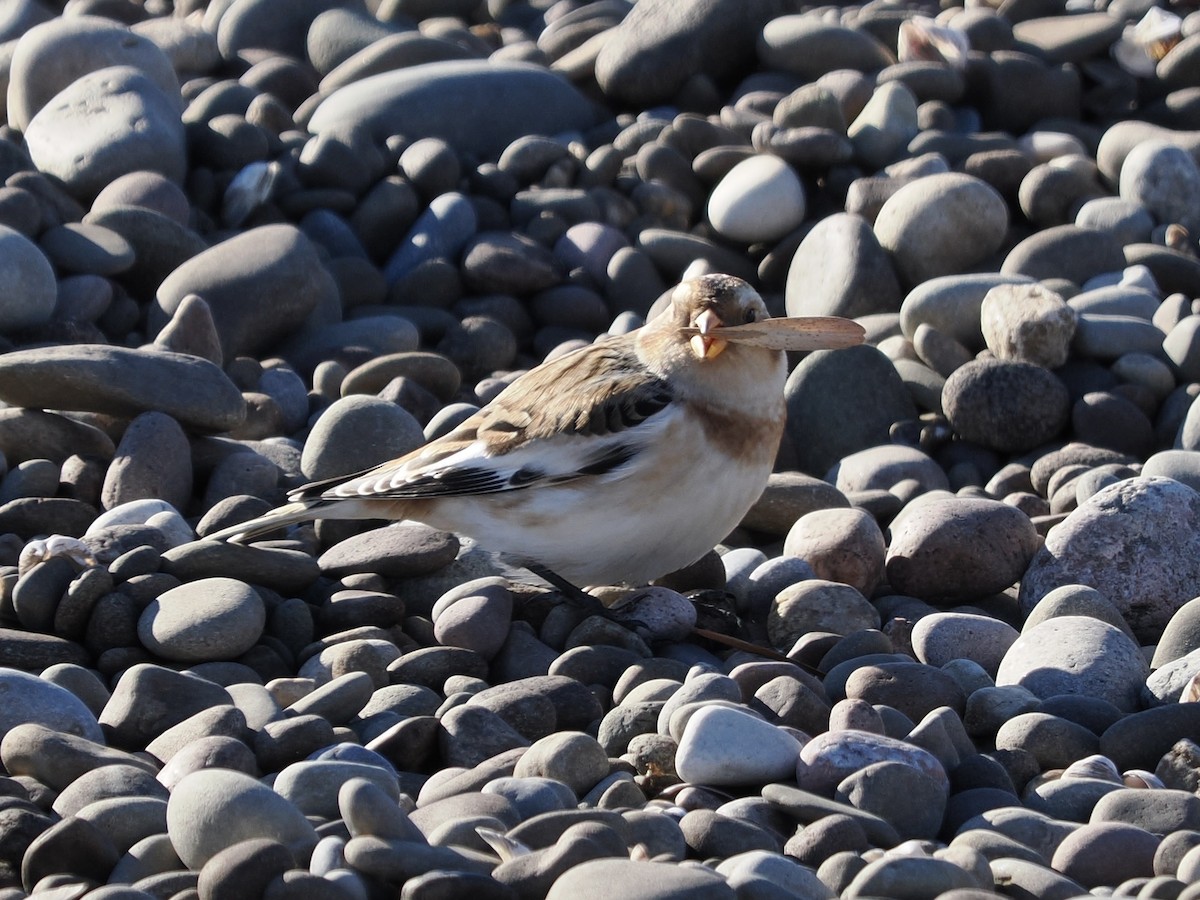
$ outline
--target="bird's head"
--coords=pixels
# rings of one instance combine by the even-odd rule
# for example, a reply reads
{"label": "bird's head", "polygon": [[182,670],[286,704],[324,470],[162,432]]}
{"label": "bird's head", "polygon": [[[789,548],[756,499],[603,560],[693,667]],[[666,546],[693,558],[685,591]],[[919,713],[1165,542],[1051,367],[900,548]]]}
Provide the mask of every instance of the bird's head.
{"label": "bird's head", "polygon": [[733,276],[721,274],[710,274],[681,283],[672,291],[670,309],[667,314],[675,327],[697,329],[698,333],[691,335],[687,343],[697,360],[713,360],[727,348],[728,342],[716,332],[722,328],[746,324],[767,318],[769,314],[761,296],[746,282]]}

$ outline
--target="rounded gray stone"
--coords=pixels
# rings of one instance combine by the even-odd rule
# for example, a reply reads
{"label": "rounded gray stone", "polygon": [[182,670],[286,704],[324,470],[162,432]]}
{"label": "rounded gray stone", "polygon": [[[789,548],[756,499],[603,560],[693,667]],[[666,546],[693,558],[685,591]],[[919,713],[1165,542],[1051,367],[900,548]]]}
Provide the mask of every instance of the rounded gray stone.
{"label": "rounded gray stone", "polygon": [[152,498],[164,500],[176,509],[186,509],[191,498],[193,474],[190,447],[186,434],[174,419],[160,412],[150,411],[135,417],[126,428],[117,449],[116,456],[106,471],[101,497],[103,506],[108,510],[129,501]]}
{"label": "rounded gray stone", "polygon": [[255,838],[269,838],[287,846],[297,853],[309,853],[317,842],[317,834],[305,817],[294,805],[267,786],[245,774],[223,769],[205,769],[186,776],[173,788],[167,807],[167,832],[180,859],[189,869],[198,870],[213,856],[234,844]]}
{"label": "rounded gray stone", "polygon": [[23,234],[0,224],[0,333],[39,326],[49,321],[55,309],[57,294],[54,271],[44,253]]}
{"label": "rounded gray stone", "polygon": [[1190,153],[1178,146],[1163,141],[1152,140],[1136,145],[1126,157],[1121,169],[1118,193],[1122,199],[1139,204],[1150,212],[1161,226],[1176,223],[1184,226],[1192,234],[1200,232],[1200,167]]}
{"label": "rounded gray stone", "polygon": [[717,234],[727,239],[747,244],[776,241],[797,227],[804,218],[806,207],[804,187],[799,177],[791,167],[779,157],[764,154],[753,156],[736,165],[713,189],[708,199],[707,216]]}
{"label": "rounded gray stone", "polygon": [[140,70],[127,66],[113,66],[83,75],[50,100],[31,120],[25,132],[26,147],[39,170],[60,180],[71,194],[81,200],[90,200],[112,181],[135,171],[154,170],[174,181],[182,181],[186,173],[186,140],[176,98],[167,95]]}
{"label": "rounded gray stone", "polygon": [[962,438],[1002,452],[1016,453],[1032,449],[1050,440],[1062,430],[1069,419],[1070,401],[1067,389],[1052,372],[1029,363],[979,358],[962,366],[948,377],[942,393],[942,407],[956,433]]}
{"label": "rounded gray stone", "polygon": [[316,246],[297,228],[289,224],[272,224],[246,230],[188,259],[167,276],[158,287],[148,318],[151,331],[160,331],[188,295],[198,295],[208,304],[226,360],[267,350],[278,341],[303,327],[309,313],[339,302],[335,281],[321,262]]}
{"label": "rounded gray stone", "polygon": [[0,708],[0,736],[20,725],[30,723],[86,739],[99,744],[105,743],[105,738],[95,717],[79,698],[60,686],[14,669],[0,668],[0,695],[4,696]]}
{"label": "rounded gray stone", "polygon": [[236,658],[255,644],[262,633],[266,619],[265,605],[256,591],[245,583],[231,578],[216,577],[192,581],[162,593],[145,608],[138,621],[138,638],[147,649],[165,659],[181,662],[201,662]]}
{"label": "rounded gray stone", "polygon": [[838,350],[820,350],[810,353],[795,367],[786,384],[785,395],[788,409],[787,431],[797,452],[799,471],[822,476],[842,458],[858,451],[890,442],[890,427],[895,421],[916,418],[916,409],[900,377],[890,360],[874,347],[862,346]]}
{"label": "rounded gray stone", "polygon": [[790,780],[794,774],[800,748],[799,742],[786,731],[757,717],[733,708],[718,706],[701,708],[689,719],[676,752],[676,767],[680,777],[688,782],[717,786],[754,786],[772,782]]}
{"label": "rounded gray stone", "polygon": [[1103,699],[1125,712],[1135,711],[1139,706],[1140,691],[1149,673],[1149,668],[1138,646],[1118,629],[1097,619],[1081,616],[1058,616],[1045,621],[1020,636],[1008,649],[996,675],[997,686],[1020,685],[1043,699],[1062,694],[1076,694]]}
{"label": "rounded gray stone", "polygon": [[789,316],[830,315],[853,317],[878,313],[891,313],[899,311],[903,297],[892,261],[880,245],[868,222],[857,215],[839,213],[820,219],[795,250],[788,272],[785,293],[786,308]]}
{"label": "rounded gray stone", "polygon": [[954,603],[985,597],[1008,588],[1019,580],[1039,546],[1039,536],[1029,518],[1017,508],[995,500],[972,498],[918,500],[907,507],[891,524],[892,539],[887,551],[886,568],[888,582],[898,591],[932,602]]}
{"label": "rounded gray stone", "polygon": [[999,192],[982,180],[960,173],[946,173],[927,176],[902,187],[885,202],[874,223],[875,233],[882,247],[892,254],[901,277],[908,285],[916,285],[935,277],[956,274],[979,262],[1000,248],[1008,227],[1008,208]]}
{"label": "rounded gray stone", "polygon": [[1020,634],[1008,623],[986,616],[955,612],[944,612],[924,616],[914,625],[911,638],[914,650],[921,662],[940,667],[954,660],[965,659],[978,663],[983,669],[994,677],[1007,650]]}
{"label": "rounded gray stone", "polygon": [[589,127],[593,122],[593,109],[568,81],[540,67],[521,63],[468,60],[437,62],[374,75],[342,87],[323,101],[307,124],[312,134],[335,133],[348,126],[362,127],[382,138],[396,133],[440,138],[461,151],[495,159],[514,139],[530,134],[555,134]]}
{"label": "rounded gray stone", "polygon": [[740,3],[714,2],[699,7],[662,0],[655,0],[632,7],[616,27],[609,29],[595,61],[595,79],[606,97],[621,105],[643,108],[672,100],[693,76],[703,76],[721,81],[734,78],[753,64],[756,36],[778,8],[768,0],[748,0]]}
{"label": "rounded gray stone", "polygon": [[153,409],[171,416],[182,425],[203,431],[226,431],[240,424],[245,415],[245,402],[237,388],[219,368],[206,360],[168,351],[87,344],[75,344],[14,351],[0,355],[0,399],[14,406],[97,412],[128,418]]}
{"label": "rounded gray stone", "polygon": [[1024,610],[1031,610],[1053,588],[1068,584],[1085,584],[1095,588],[1122,614],[1140,641],[1154,644],[1176,610],[1200,592],[1200,493],[1169,478],[1154,476],[1129,479],[1110,485],[1090,497],[1049,533],[1044,546],[1034,557],[1021,582],[1019,600]]}
{"label": "rounded gray stone", "polygon": [[353,395],[336,401],[324,411],[313,427],[305,443],[301,459],[301,468],[306,478],[316,480],[356,472],[401,456],[424,443],[424,434],[417,420],[401,407],[375,397]]}
{"label": "rounded gray stone", "polygon": [[86,74],[111,66],[129,66],[141,72],[167,97],[174,97],[176,117],[183,107],[179,97],[179,82],[169,59],[152,41],[107,18],[88,15],[61,16],[35,26],[21,36],[20,47],[13,50],[9,80],[10,98],[7,105],[8,121],[17,131],[25,131],[36,114],[61,91]]}

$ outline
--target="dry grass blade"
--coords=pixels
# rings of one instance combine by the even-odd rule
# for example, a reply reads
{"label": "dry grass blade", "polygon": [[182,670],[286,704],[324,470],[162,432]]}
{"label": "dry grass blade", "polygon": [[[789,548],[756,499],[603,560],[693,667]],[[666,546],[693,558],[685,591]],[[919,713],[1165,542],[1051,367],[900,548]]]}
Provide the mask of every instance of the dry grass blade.
{"label": "dry grass blade", "polygon": [[[845,348],[863,343],[865,335],[863,327],[852,320],[839,317],[791,317],[787,318],[773,318],[741,325],[722,327],[709,332],[711,336],[735,343],[747,344],[775,350],[796,351]],[[698,328],[684,328],[684,334],[699,334]]]}

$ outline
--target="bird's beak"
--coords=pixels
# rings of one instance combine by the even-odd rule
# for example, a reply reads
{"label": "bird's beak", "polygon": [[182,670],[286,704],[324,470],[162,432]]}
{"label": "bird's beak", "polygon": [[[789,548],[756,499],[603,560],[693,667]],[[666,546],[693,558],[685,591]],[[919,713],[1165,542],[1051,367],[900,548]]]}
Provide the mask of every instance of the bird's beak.
{"label": "bird's beak", "polygon": [[727,345],[727,341],[711,334],[713,330],[722,326],[722,321],[714,311],[706,310],[697,317],[694,324],[700,333],[693,336],[690,340],[690,346],[697,358],[702,359],[712,359],[719,355]]}

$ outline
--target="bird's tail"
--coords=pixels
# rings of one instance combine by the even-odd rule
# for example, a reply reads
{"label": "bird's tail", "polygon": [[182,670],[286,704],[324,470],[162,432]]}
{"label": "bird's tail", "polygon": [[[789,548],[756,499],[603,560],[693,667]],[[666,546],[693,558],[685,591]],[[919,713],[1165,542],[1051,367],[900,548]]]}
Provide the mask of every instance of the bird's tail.
{"label": "bird's tail", "polygon": [[323,503],[319,499],[292,502],[274,509],[263,515],[239,524],[233,525],[204,536],[203,540],[227,541],[237,543],[244,543],[262,535],[285,527],[314,519],[319,515],[313,511]]}

